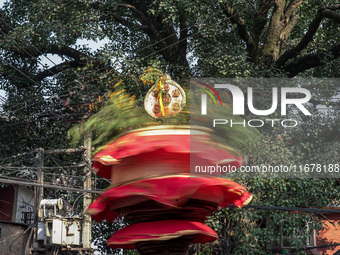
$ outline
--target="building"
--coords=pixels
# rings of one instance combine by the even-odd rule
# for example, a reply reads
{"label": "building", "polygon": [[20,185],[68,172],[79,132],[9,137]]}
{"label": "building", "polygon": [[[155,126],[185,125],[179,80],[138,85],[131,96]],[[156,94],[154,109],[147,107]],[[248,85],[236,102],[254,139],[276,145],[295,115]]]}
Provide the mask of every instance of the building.
{"label": "building", "polygon": [[24,186],[14,185],[9,185],[9,186],[0,188],[0,255],[6,255],[11,254],[20,255],[24,255],[26,250],[30,248],[27,244],[30,236],[32,232],[32,228],[29,226],[33,223],[34,217],[34,192],[28,189]]}
{"label": "building", "polygon": [[16,185],[10,185],[6,187],[0,188],[0,220],[5,221],[13,222],[22,223],[29,225],[33,222],[34,200],[35,199],[33,191],[28,189],[24,186]]}
{"label": "building", "polygon": [[7,255],[11,254],[20,255],[26,255],[25,250],[29,250],[30,247],[28,243],[29,238],[32,232],[32,228],[27,225],[28,224],[21,223],[4,221],[0,221],[0,255]]}
{"label": "building", "polygon": [[[295,233],[290,236],[284,236],[281,234],[280,242],[276,243],[269,244],[268,248],[268,252],[275,255],[282,254],[294,254],[299,251],[304,251],[308,254],[317,255],[340,255],[340,205],[333,205],[333,206],[322,208],[323,209],[331,209],[327,212],[323,212],[319,214],[319,219],[324,227],[319,231],[313,230],[310,236],[307,237],[305,245],[301,247],[296,247],[290,242],[297,237]],[[310,226],[306,226],[306,229],[310,228]],[[278,229],[278,233],[280,236],[280,232]],[[293,213],[299,213],[298,211]]]}
{"label": "building", "polygon": [[[337,253],[337,255],[340,255],[340,245],[336,245],[336,244],[340,244],[340,206],[339,205],[337,206],[333,206],[325,208],[326,209],[338,209],[339,213],[327,214],[325,214],[325,217],[321,217],[321,220],[324,226],[324,229],[320,231],[316,237],[317,246],[329,246],[329,247],[319,248],[318,250],[320,254],[325,255],[333,255]],[[335,246],[330,246],[328,245],[333,245]]]}

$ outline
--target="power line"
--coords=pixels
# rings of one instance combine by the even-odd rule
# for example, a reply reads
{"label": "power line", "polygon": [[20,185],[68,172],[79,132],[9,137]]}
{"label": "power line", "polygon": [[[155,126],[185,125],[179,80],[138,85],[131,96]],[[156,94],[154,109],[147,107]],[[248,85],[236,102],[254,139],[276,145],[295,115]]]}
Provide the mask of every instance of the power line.
{"label": "power line", "polygon": [[[202,30],[190,35],[189,35],[185,38],[181,39],[174,43],[166,47],[156,51],[146,56],[142,57],[141,58],[141,59],[145,59],[162,51],[173,46],[174,46],[187,39],[203,32],[203,30]],[[174,33],[154,43],[144,47],[136,52],[134,53],[137,53],[145,49],[146,48],[153,46],[159,43],[164,41],[169,38],[173,36],[176,36],[177,32]],[[197,24],[193,24],[184,28],[179,31],[180,32],[191,27],[199,25]],[[235,16],[239,15],[239,13],[235,14],[232,16],[224,18],[226,19],[230,19],[234,17]],[[103,67],[98,70],[100,71],[108,67],[111,67],[112,69],[111,65],[107,65]],[[132,60],[127,60],[125,57],[125,62],[132,62]],[[245,13],[246,9],[242,9],[241,13]],[[210,15],[209,18],[217,16],[217,14],[215,15]],[[229,7],[225,7],[227,8],[222,9],[222,11],[227,9]],[[205,20],[204,18],[203,21],[207,20],[208,18],[208,16]],[[222,22],[223,21],[219,22],[222,23]]]}
{"label": "power line", "polygon": [[[183,31],[195,26],[198,26],[198,24],[194,24],[187,26],[182,29],[179,30],[179,31],[172,34],[154,43],[148,45],[144,47],[143,48],[136,51],[135,54],[139,52],[140,52],[145,49],[156,45],[172,37],[177,35],[177,33],[181,33]],[[217,15],[208,15],[207,17],[201,20],[201,23],[205,22],[207,20],[212,17],[214,17]],[[227,7],[222,9],[221,8],[221,12],[229,8]],[[238,4],[234,5],[237,6],[237,5]],[[243,12],[245,11],[244,9]]]}
{"label": "power line", "polygon": [[[17,106],[27,103],[36,99],[39,99],[43,96],[39,95],[41,96],[34,97],[30,99],[23,102],[17,104],[10,107],[6,108],[6,112],[7,111]],[[66,83],[65,86],[69,85],[76,82],[77,81],[71,81],[73,82]],[[65,91],[61,91],[60,93],[69,92],[69,90],[63,90]],[[54,97],[55,95],[55,94],[51,96],[50,97],[45,99],[46,101],[46,99],[50,99]],[[62,94],[64,95],[60,95],[60,96],[69,95],[67,94]],[[74,88],[76,87],[73,87],[70,89]]]}
{"label": "power line", "polygon": [[4,104],[6,102],[6,98],[0,95],[0,99]]}
{"label": "power line", "polygon": [[[331,243],[333,244],[321,245],[311,247],[295,248],[289,248],[289,253],[287,254],[293,254],[300,251],[304,251],[316,249],[320,249],[327,248],[331,247],[340,246],[340,243]],[[271,254],[276,253],[283,254],[283,250],[285,250],[285,248],[281,248],[283,249],[270,249]],[[338,252],[337,252],[332,255],[339,255],[339,249]],[[318,254],[320,254],[319,251]]]}
{"label": "power line", "polygon": [[91,193],[100,194],[104,191],[92,190],[87,190],[75,188],[68,187],[56,185],[47,184],[47,183],[42,184],[30,181],[22,181],[12,180],[8,179],[0,178],[0,183],[16,184],[21,185],[28,186],[32,186],[48,188],[55,189],[70,191],[74,192]]}
{"label": "power line", "polygon": [[[163,51],[164,50],[174,46],[187,39],[203,32],[203,30],[201,30],[193,34],[188,35],[186,38],[181,39],[174,43],[165,47],[150,54],[139,59],[146,59],[151,56]],[[167,37],[162,39],[155,43],[150,45],[152,46],[157,44],[177,34],[176,33],[176,32]],[[224,18],[226,19],[230,19],[240,14],[241,13],[245,13],[246,9],[244,9],[239,13],[237,13],[229,17]],[[188,28],[188,27],[195,26],[198,24],[193,24],[189,26],[179,31],[181,31]],[[132,60],[127,60],[125,57],[125,62],[132,62]],[[100,69],[101,70],[105,68],[110,66],[110,67],[112,66],[108,65]],[[217,15],[212,15],[208,17],[214,17]],[[149,46],[147,46],[141,49],[145,49],[147,47],[151,47]],[[223,9],[222,10],[222,11],[226,9],[227,9],[227,7]],[[224,21],[222,21],[218,24],[220,24]],[[138,53],[139,51],[135,52]],[[213,25],[216,26],[216,24]],[[208,19],[207,17],[206,19]]]}
{"label": "power line", "polygon": [[[313,208],[309,208],[293,207],[273,206],[253,205],[247,205],[241,208],[242,209],[246,209],[265,210],[272,210],[287,211],[298,212],[313,213],[320,214],[318,213],[325,214],[340,214],[340,210],[338,209],[333,209]],[[232,206],[235,207],[237,206]]]}
{"label": "power line", "polygon": [[[51,60],[51,59],[44,55],[44,53],[39,50],[36,46],[29,42],[19,34],[17,33],[15,29],[10,26],[9,24],[4,21],[12,30],[22,38],[29,44],[38,51],[55,65],[57,65],[56,63]],[[24,76],[33,82],[37,85],[40,86],[38,83],[29,77],[24,73],[6,61],[1,57],[0,57],[4,62],[12,68],[19,72]],[[14,40],[10,39],[12,43],[13,42],[14,43],[21,49],[25,52],[32,58],[36,59],[38,63],[40,63],[43,67],[43,65],[38,59],[38,58],[33,56],[22,47],[16,42]],[[42,96],[39,96],[16,105],[6,109],[7,110],[11,109],[16,106],[19,105],[32,101],[32,100],[40,98]],[[45,71],[49,71],[51,74],[56,75],[56,73],[54,73],[49,69],[45,69],[44,67],[43,68]],[[75,82],[76,81],[73,81],[66,84],[64,85],[66,86]],[[0,31],[8,38],[8,34],[7,36],[1,29]],[[24,108],[19,108],[21,109],[17,109],[16,111],[23,109]],[[66,90],[62,92],[60,93],[62,93],[70,90]],[[39,103],[37,102],[33,104],[32,105]],[[76,74],[78,77],[79,78],[78,74]]]}
{"label": "power line", "polygon": [[[63,168],[59,167],[32,167],[22,166],[18,167],[8,166],[0,166],[0,170],[1,169],[4,171],[17,172],[21,172],[26,170],[30,170],[30,172],[37,173],[41,172],[39,171],[35,171],[40,169],[51,170],[56,170],[56,169],[60,170]],[[80,164],[77,166],[65,166],[63,167],[68,169],[71,168],[80,168],[86,166],[85,164]],[[83,176],[79,176],[68,173],[62,175],[66,176],[64,177],[83,178]],[[46,175],[52,175],[52,176],[56,174],[56,172],[50,173],[52,172],[45,172]],[[66,170],[65,172],[67,172]]]}
{"label": "power line", "polygon": [[[185,38],[181,39],[174,43],[163,48],[148,55],[144,57],[141,58],[144,59],[145,59],[158,53],[162,51],[178,44],[183,41],[188,39],[189,38],[199,34],[203,32],[203,30],[201,30],[193,34],[189,35]],[[236,14],[230,17],[227,18],[230,19],[237,15],[238,15],[240,14]],[[221,21],[218,25],[222,23],[224,21]],[[218,33],[221,33],[225,31],[222,30],[222,31]],[[244,9],[242,12],[243,12],[246,10]]]}
{"label": "power line", "polygon": [[[76,181],[81,183],[81,184],[76,185],[76,183],[69,183],[72,177],[67,178],[65,175],[63,177],[63,174],[60,174],[61,179],[65,178],[64,180],[58,181],[56,182],[58,183],[52,182],[47,182],[47,184],[59,186],[66,187],[71,187],[69,186],[76,188],[83,189],[83,185],[82,185],[84,180],[83,180],[80,182],[79,179]],[[36,180],[34,179],[29,179],[21,177],[7,176],[2,175],[1,177],[6,180],[20,181],[27,182],[31,182],[36,183]],[[42,172],[38,172],[39,175]],[[45,183],[39,183],[43,185]]]}
{"label": "power line", "polygon": [[67,153],[84,152],[85,150],[86,149],[82,146],[78,148],[61,149],[48,150],[44,150],[44,154],[54,154]]}
{"label": "power line", "polygon": [[[59,115],[48,117],[49,118],[44,117],[44,119],[40,119],[28,121],[25,121],[17,123],[8,124],[0,126],[0,128],[8,127],[11,126],[15,126],[25,124],[37,122],[41,122],[48,121],[52,119],[60,118],[71,117],[75,116],[84,115],[84,113],[75,113],[73,114],[69,114]],[[70,119],[69,120],[65,120],[65,121],[76,120],[74,119]],[[58,119],[58,121],[63,121],[59,119]],[[76,119],[77,121],[82,119]]]}
{"label": "power line", "polygon": [[[53,173],[44,171],[44,174],[47,178],[44,179],[50,180],[52,179],[51,185],[55,185],[59,183],[66,185],[72,183],[70,184],[74,187],[83,187],[80,185],[74,185],[77,183],[83,183],[86,177],[82,175],[76,175],[65,172],[61,173],[53,172]],[[30,170],[29,172],[37,175],[41,172],[37,169],[43,170],[42,169],[46,170],[51,169],[57,169],[57,167],[28,167],[30,168],[24,167],[19,167],[11,168],[13,167],[0,166],[0,170],[3,169],[3,171],[11,171],[11,173],[22,173],[26,170]],[[111,185],[111,181],[102,177],[99,177],[95,176],[93,177],[87,177],[89,178],[94,182],[101,180],[106,182]],[[21,177],[8,175],[0,174],[0,177],[2,177],[6,179],[10,179],[15,180],[22,179]],[[84,167],[85,165],[81,166]]]}
{"label": "power line", "polygon": [[37,152],[37,149],[35,149],[29,152],[20,153],[16,155],[11,156],[3,158],[0,158],[0,161],[11,159],[13,159],[24,156],[25,155],[29,155],[34,153]]}
{"label": "power line", "polygon": [[[27,105],[18,109],[15,109],[12,113],[12,114],[16,113],[16,112],[21,110],[26,109],[29,107],[37,104],[41,102],[40,101],[36,101],[36,102],[29,105]],[[25,104],[36,99],[43,97],[42,95],[33,99],[28,100],[16,105],[17,106],[23,104]],[[69,95],[69,93],[67,94],[58,95],[59,98],[63,96]],[[52,99],[55,95],[51,96],[50,97],[45,99],[45,100]],[[10,107],[5,109],[7,110],[5,111],[9,111],[8,110],[13,108],[14,107]],[[32,115],[34,114],[36,113],[32,113]]]}
{"label": "power line", "polygon": [[[340,214],[340,210],[338,209],[334,209],[312,208],[290,207],[276,206],[272,206],[252,205],[247,205],[241,209],[246,209],[251,208],[249,209],[266,210],[273,210],[301,212],[311,213],[334,214]],[[104,191],[92,190],[87,190],[67,187],[63,186],[53,185],[45,183],[43,184],[27,181],[20,181],[0,178],[0,182],[5,183],[14,184],[25,185],[41,187],[56,189],[86,193],[91,193],[100,194]],[[237,206],[232,206],[235,207]]]}
{"label": "power line", "polygon": [[[15,40],[11,38],[4,32],[0,29],[1,33],[13,43],[15,44],[27,54],[33,59],[35,59],[38,63],[42,65],[43,69],[50,72],[53,76],[54,75],[56,74],[54,73],[49,69],[45,69],[43,64],[38,60],[38,57],[35,57],[31,54],[24,48],[19,45]],[[8,24],[5,22],[4,22],[4,23]],[[32,43],[31,45],[33,46]],[[36,47],[35,48],[38,50]]]}
{"label": "power line", "polygon": [[[24,40],[24,42],[30,45],[53,64],[56,66],[57,66],[57,64],[47,56],[38,48],[35,45],[28,41],[11,26],[3,19],[2,18],[3,23],[4,23],[13,31],[20,37]],[[37,57],[36,58],[33,56],[22,47],[16,42],[10,38],[11,42],[13,42],[21,49],[28,54],[31,58],[35,58],[37,61],[38,63],[43,64],[41,63],[40,63]],[[56,73],[54,73],[49,69],[45,69],[43,65],[42,65],[44,70],[46,71],[46,70],[50,72],[51,74],[56,75]],[[75,82],[76,81],[72,81],[72,82],[65,84],[65,86]],[[9,38],[8,35],[7,35],[1,30],[2,33],[8,38]],[[27,77],[25,74],[20,71],[21,70],[15,69],[17,70],[22,74],[26,76]],[[80,79],[79,75],[76,73],[74,74]],[[9,64],[11,67],[13,66]],[[36,83],[38,86],[40,85]],[[7,108],[6,110],[8,110]]]}
{"label": "power line", "polygon": [[24,73],[23,72],[12,65],[0,56],[0,59],[12,68],[14,69],[25,77],[31,81],[35,84],[39,86],[41,85],[29,77]]}

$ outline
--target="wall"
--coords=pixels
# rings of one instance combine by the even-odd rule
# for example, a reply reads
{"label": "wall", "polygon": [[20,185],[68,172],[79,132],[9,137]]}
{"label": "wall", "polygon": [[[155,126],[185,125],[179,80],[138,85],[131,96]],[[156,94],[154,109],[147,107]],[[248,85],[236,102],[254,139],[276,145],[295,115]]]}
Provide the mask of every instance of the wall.
{"label": "wall", "polygon": [[[317,244],[317,246],[334,244],[336,243],[340,243],[340,214],[328,214],[326,215],[325,215],[329,221],[328,221],[324,219],[322,220],[325,226],[323,230],[318,233],[320,234],[316,236]],[[326,248],[318,249],[321,254],[324,255],[332,255],[339,250],[340,250],[340,244],[339,246],[335,246]],[[340,209],[339,207],[339,211],[340,213]]]}
{"label": "wall", "polygon": [[34,206],[34,192],[30,190],[23,186],[16,186],[16,191],[15,202],[13,208],[13,214],[12,221],[17,222],[21,222],[22,215],[21,214],[25,209],[21,208],[24,203],[31,205],[33,208]]}
{"label": "wall", "polygon": [[14,186],[10,185],[10,186],[2,188],[0,188],[0,220],[8,221],[12,221],[13,205],[13,203],[15,192]]}
{"label": "wall", "polygon": [[34,191],[28,190],[25,186],[11,185],[0,189],[0,220],[17,222],[21,224],[22,212],[28,210],[21,207],[25,204],[33,208],[34,208]]}
{"label": "wall", "polygon": [[0,221],[0,255],[8,255],[12,253],[12,254],[19,255],[25,255],[25,250],[26,244],[30,233],[30,229],[24,233],[26,229],[27,230],[28,226],[21,224],[10,222],[6,222]]}

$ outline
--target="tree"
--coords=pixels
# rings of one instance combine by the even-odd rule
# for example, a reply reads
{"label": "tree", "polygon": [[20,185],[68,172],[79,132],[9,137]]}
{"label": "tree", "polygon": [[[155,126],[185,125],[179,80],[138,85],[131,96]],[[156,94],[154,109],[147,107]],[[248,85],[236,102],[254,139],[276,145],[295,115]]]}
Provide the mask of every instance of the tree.
{"label": "tree", "polygon": [[[55,148],[67,146],[66,131],[84,116],[89,116],[101,107],[101,97],[109,90],[125,89],[141,100],[149,88],[141,83],[139,79],[143,69],[148,66],[155,66],[171,74],[173,79],[186,86],[185,82],[190,76],[237,77],[316,77],[339,78],[339,37],[340,5],[333,1],[264,0],[234,1],[150,1],[128,0],[124,1],[56,0],[40,0],[26,1],[16,0],[6,2],[0,12],[1,87],[7,94],[0,123],[1,142],[0,155],[5,157],[40,147]],[[311,89],[314,95],[309,109],[314,112],[315,119],[302,119],[300,127],[289,133],[281,128],[262,130],[264,137],[258,147],[268,149],[256,155],[248,155],[250,164],[269,162],[301,163],[309,159],[320,163],[339,162],[339,102],[333,99],[340,92],[337,84],[325,88],[316,84]],[[219,223],[212,221],[229,243],[219,243],[218,252],[222,250],[227,254],[254,250],[254,254],[264,253],[266,245],[265,236],[275,231],[264,227],[265,218],[271,217],[277,223],[285,217],[291,220],[287,230],[301,226],[312,219],[316,228],[320,228],[317,218],[303,214],[297,219],[283,212],[229,209],[218,213]],[[296,206],[308,206],[321,207],[338,200],[339,182],[335,179],[297,179],[247,179],[242,181],[255,195],[254,203],[261,205]],[[78,39],[97,40],[105,39],[110,42],[95,52],[84,46],[75,46]],[[325,115],[317,112],[316,105],[327,105],[329,112]],[[269,102],[267,94],[259,93],[258,102],[264,105]],[[49,59],[52,53],[61,56],[61,64]],[[248,223],[254,225],[253,232],[244,232]],[[296,242],[302,242],[307,233]],[[199,249],[209,251],[205,245]],[[328,125],[320,125],[321,120]],[[44,59],[49,65],[43,64]]]}

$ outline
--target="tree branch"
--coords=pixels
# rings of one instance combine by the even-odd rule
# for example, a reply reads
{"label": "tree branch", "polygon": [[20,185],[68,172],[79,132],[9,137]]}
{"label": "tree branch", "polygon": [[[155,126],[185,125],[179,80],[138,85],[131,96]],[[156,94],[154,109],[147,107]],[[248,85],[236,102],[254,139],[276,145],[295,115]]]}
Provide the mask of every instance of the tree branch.
{"label": "tree branch", "polygon": [[[327,10],[324,10],[322,14],[323,14],[323,16],[331,19],[335,22],[339,24],[340,24],[340,14],[337,13],[329,9],[325,9]],[[340,5],[339,6],[340,8]]]}
{"label": "tree branch", "polygon": [[52,45],[48,45],[44,48],[40,49],[40,52],[36,52],[37,56],[41,55],[41,52],[46,53],[57,54],[61,56],[66,56],[72,58],[76,61],[82,63],[80,62],[84,62],[87,60],[93,60],[92,58],[85,54],[80,51],[65,45],[62,46],[54,44],[50,44]]}
{"label": "tree branch", "polygon": [[[151,32],[148,30],[150,30],[147,18],[146,19],[145,15],[134,6],[129,4],[116,4],[111,12],[116,20],[117,21],[123,25],[132,28],[137,28],[144,31],[145,32]],[[138,16],[141,21],[143,25],[140,25],[129,21],[121,17],[117,12],[117,11],[119,7],[123,7],[127,8],[131,10]]]}
{"label": "tree branch", "polygon": [[54,66],[48,69],[46,69],[35,76],[35,80],[39,80],[40,81],[44,79],[45,78],[53,76],[58,73],[70,67],[75,68],[79,67],[80,66],[85,66],[76,61],[68,61]]}
{"label": "tree branch", "polygon": [[328,17],[328,18],[332,17],[332,19],[336,21],[337,19],[338,14],[334,13],[333,10],[339,9],[340,5],[334,5],[336,6],[328,7],[321,7],[318,12],[318,14],[311,23],[307,32],[298,44],[293,48],[288,50],[283,54],[278,59],[275,64],[276,67],[280,68],[285,65],[286,62],[290,59],[297,56],[302,50],[306,48],[309,42],[311,42],[320,25],[323,18]]}
{"label": "tree branch", "polygon": [[[134,6],[131,4],[118,4],[113,7],[114,8],[109,8],[103,4],[99,3],[100,2],[96,2],[90,5],[95,9],[99,10],[102,12],[113,16],[116,21],[125,26],[131,29],[135,29],[140,30],[146,33],[152,38],[157,40],[160,41],[161,47],[163,48],[167,47],[167,45],[160,34],[156,28],[152,23],[144,14],[144,13],[139,10]],[[124,7],[131,10],[138,18],[142,25],[141,25],[137,23],[131,22],[124,18],[120,15],[117,12],[120,7]]]}
{"label": "tree branch", "polygon": [[124,6],[124,4],[119,4],[115,5],[113,9],[111,8],[109,8],[105,5],[99,2],[94,2],[89,5],[92,7],[92,8],[103,13],[105,13],[112,16],[116,21],[125,26],[131,28],[136,28],[145,32],[145,30],[148,28],[145,26],[143,26],[139,24],[136,24],[124,18],[120,15],[117,12],[118,8],[122,6]]}
{"label": "tree branch", "polygon": [[312,104],[313,104],[314,109],[317,105],[326,105],[326,103],[331,106],[340,106],[340,101],[336,102],[328,102],[314,99],[310,99],[308,102]]}
{"label": "tree branch", "polygon": [[3,19],[3,15],[0,9],[0,25],[1,33],[7,37],[8,37],[12,44],[8,44],[4,47],[5,46],[1,46],[6,50],[14,52],[19,55],[27,58],[38,57],[46,53],[57,54],[61,56],[66,56],[72,58],[80,64],[90,60],[94,60],[94,59],[85,54],[80,51],[65,45],[50,44],[41,48],[37,48],[29,42],[24,39],[24,42],[21,36],[10,27],[8,25]]}
{"label": "tree branch", "polygon": [[68,67],[74,67],[72,68],[83,66],[87,63],[92,62],[94,66],[100,67],[104,71],[112,71],[112,68],[106,63],[100,60],[91,57],[85,54],[80,51],[66,45],[62,46],[54,44],[48,45],[43,48],[38,49],[27,43],[26,48],[20,47],[8,47],[4,49],[14,52],[19,55],[27,58],[38,57],[42,55],[50,53],[51,54],[56,54],[62,56],[66,56],[73,59],[73,61],[65,62],[61,64],[55,66],[40,73],[36,77],[38,81],[50,76],[53,76],[52,73],[56,74],[60,72]]}
{"label": "tree branch", "polygon": [[0,28],[3,32],[7,34],[10,30],[10,29],[7,24],[8,23],[4,22],[3,13],[1,9],[0,10]]}
{"label": "tree branch", "polygon": [[299,0],[295,0],[291,2],[290,2],[284,13],[284,18],[283,23],[284,25],[282,30],[280,34],[280,39],[281,49],[288,38],[291,32],[298,22],[299,16],[295,14],[296,9],[301,5],[303,1]]}
{"label": "tree branch", "polygon": [[[90,5],[104,14],[108,14],[121,24],[135,31],[138,30],[144,32],[151,40],[156,42],[151,46],[168,62],[172,64],[178,64],[181,66],[178,71],[172,72],[178,74],[184,70],[188,74],[189,66],[186,58],[187,44],[187,33],[186,28],[182,30],[183,26],[181,25],[186,23],[186,18],[180,14],[180,26],[181,32],[180,34],[181,40],[178,39],[175,28],[171,21],[167,21],[169,15],[166,10],[153,14],[149,13],[149,7],[146,2],[137,0],[124,0],[125,3],[121,3],[114,6],[114,8],[106,4],[103,4],[96,2]],[[132,15],[130,19],[125,19],[121,17],[118,11],[123,8],[130,10]]]}
{"label": "tree branch", "polygon": [[294,12],[291,16],[287,17],[287,24],[282,31],[280,35],[281,44],[281,48],[282,47],[284,43],[285,43],[289,36],[291,32],[297,23],[299,18],[299,16],[295,15],[295,13]]}
{"label": "tree branch", "polygon": [[102,61],[95,59],[80,51],[66,45],[61,45],[53,44],[47,45],[42,48],[37,48],[29,42],[24,39],[23,42],[21,37],[7,25],[7,23],[3,21],[3,17],[0,9],[0,27],[2,35],[9,38],[11,43],[2,45],[2,48],[8,51],[11,51],[23,57],[28,58],[36,58],[42,55],[50,53],[53,54],[57,54],[61,56],[66,56],[75,60],[57,65],[38,74],[36,77],[39,81],[51,75],[58,73],[67,67],[74,67],[83,66],[87,63],[91,61],[95,65],[102,67],[105,67],[105,71],[106,70],[111,68],[106,68],[108,65]]}
{"label": "tree branch", "polygon": [[288,6],[285,11],[285,16],[288,17],[292,16],[298,7],[299,6],[302,4],[303,0],[295,0],[291,2]]}
{"label": "tree branch", "polygon": [[289,77],[293,77],[300,73],[310,69],[316,67],[323,65],[326,61],[332,61],[339,57],[340,55],[340,44],[336,44],[336,45],[330,48],[328,52],[322,52],[313,54],[309,54],[304,56],[293,62],[289,63],[282,68],[289,73]]}
{"label": "tree branch", "polygon": [[274,0],[275,3],[268,30],[268,33],[266,37],[265,43],[262,50],[262,61],[266,62],[269,66],[271,66],[273,62],[277,60],[279,54],[280,36],[281,32],[284,27],[284,22],[281,17],[284,17],[285,4],[285,0]]}
{"label": "tree branch", "polygon": [[[115,5],[114,8],[109,8],[103,4],[96,2],[90,6],[101,11],[108,14],[112,15],[116,21],[125,26],[133,30],[138,30],[142,31],[148,35],[150,39],[159,42],[153,46],[157,50],[161,50],[161,54],[163,58],[170,62],[174,62],[174,58],[175,60],[179,54],[174,54],[171,47],[169,47],[170,44],[174,44],[174,46],[179,46],[173,42],[178,42],[175,30],[170,28],[171,25],[167,24],[163,24],[161,17],[149,17],[144,9],[148,7],[139,2],[129,1],[130,3],[123,4],[123,3]],[[136,16],[141,25],[136,22],[132,22],[125,19],[119,15],[117,11],[120,7],[124,7],[132,11]],[[139,9],[133,4],[140,4]],[[159,24],[159,28],[156,27],[156,24]],[[163,36],[162,34],[160,31],[163,31]]]}
{"label": "tree branch", "polygon": [[244,40],[247,46],[247,50],[252,60],[256,60],[254,58],[256,54],[257,45],[256,44],[251,34],[247,29],[245,20],[241,18],[236,10],[232,7],[225,6],[224,8],[223,6],[223,13],[229,18],[231,22],[237,25],[238,29],[238,33],[241,39]]}
{"label": "tree branch", "polygon": [[186,20],[187,20],[185,15],[183,14],[181,14],[180,17],[180,30],[179,47],[179,52],[182,57],[186,57],[187,47],[187,40],[186,40],[188,36],[188,29],[186,26]]}
{"label": "tree branch", "polygon": [[258,48],[258,44],[263,30],[265,26],[267,23],[267,19],[268,13],[270,9],[272,6],[272,0],[262,0],[260,4],[254,20],[253,26],[252,26],[250,34],[251,34],[256,44],[256,48]]}

